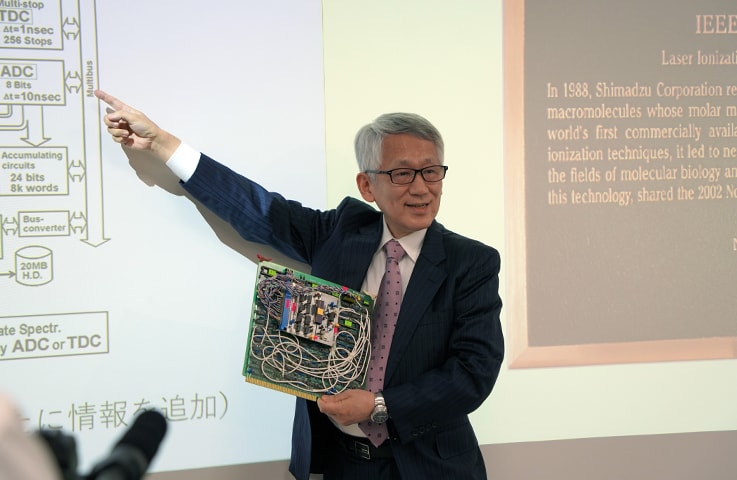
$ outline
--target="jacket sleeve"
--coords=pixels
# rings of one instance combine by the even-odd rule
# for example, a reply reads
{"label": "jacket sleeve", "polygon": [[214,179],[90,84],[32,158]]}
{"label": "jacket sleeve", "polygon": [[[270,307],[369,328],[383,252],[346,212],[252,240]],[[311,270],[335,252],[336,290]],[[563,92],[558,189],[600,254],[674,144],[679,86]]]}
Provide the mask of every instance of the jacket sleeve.
{"label": "jacket sleeve", "polygon": [[191,178],[182,184],[183,188],[196,200],[229,224],[247,241],[269,245],[291,258],[310,265],[315,248],[330,231],[334,216],[334,211],[323,212],[306,207],[296,201],[286,199],[278,193],[270,192],[258,184],[203,154],[197,168]]}

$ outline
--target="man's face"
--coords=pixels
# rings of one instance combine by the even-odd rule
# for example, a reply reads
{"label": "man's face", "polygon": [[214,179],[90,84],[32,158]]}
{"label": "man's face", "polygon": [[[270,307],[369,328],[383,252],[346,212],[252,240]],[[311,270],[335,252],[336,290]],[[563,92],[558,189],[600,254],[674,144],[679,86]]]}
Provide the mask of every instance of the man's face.
{"label": "man's face", "polygon": [[[442,181],[429,183],[424,181],[419,172],[412,183],[404,185],[398,185],[391,182],[389,175],[378,173],[372,182],[367,174],[360,172],[357,176],[357,184],[364,201],[375,202],[384,215],[388,226],[394,238],[399,238],[419,230],[429,227],[438,213],[442,191]],[[382,147],[382,160],[379,170],[389,170],[397,168],[407,168],[418,169],[441,163],[435,145],[430,141],[406,134],[385,136]]]}

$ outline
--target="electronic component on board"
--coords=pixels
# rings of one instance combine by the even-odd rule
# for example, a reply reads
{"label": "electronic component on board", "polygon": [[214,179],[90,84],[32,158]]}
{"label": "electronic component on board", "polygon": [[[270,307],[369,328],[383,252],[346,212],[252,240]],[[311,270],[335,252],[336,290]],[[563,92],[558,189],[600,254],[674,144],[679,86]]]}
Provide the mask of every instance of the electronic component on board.
{"label": "electronic component on board", "polygon": [[370,319],[373,308],[373,298],[368,295],[268,261],[261,261],[258,266],[248,340],[242,374],[247,382],[313,400],[326,393],[337,393],[350,388],[364,388],[370,349]]}

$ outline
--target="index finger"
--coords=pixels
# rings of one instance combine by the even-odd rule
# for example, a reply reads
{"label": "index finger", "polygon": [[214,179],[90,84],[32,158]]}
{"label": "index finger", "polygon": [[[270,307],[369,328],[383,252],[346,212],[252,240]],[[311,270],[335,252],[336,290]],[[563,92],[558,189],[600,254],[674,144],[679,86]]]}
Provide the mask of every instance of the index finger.
{"label": "index finger", "polygon": [[123,110],[127,105],[117,98],[111,95],[104,91],[98,89],[94,91],[94,95],[99,99],[105,103],[109,105],[115,110]]}

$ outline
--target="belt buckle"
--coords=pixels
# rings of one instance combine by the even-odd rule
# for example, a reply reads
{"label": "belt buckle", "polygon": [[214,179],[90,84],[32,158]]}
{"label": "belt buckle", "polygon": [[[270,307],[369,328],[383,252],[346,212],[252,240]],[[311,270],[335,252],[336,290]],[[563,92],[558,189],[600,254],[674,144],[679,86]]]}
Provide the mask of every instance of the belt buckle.
{"label": "belt buckle", "polygon": [[359,441],[353,441],[354,446],[354,450],[359,457],[365,460],[371,460],[369,445]]}

